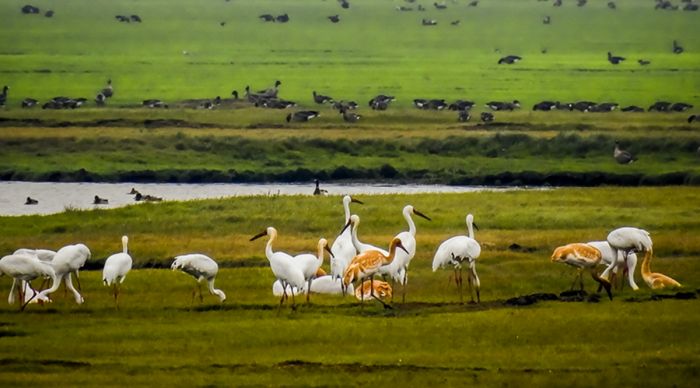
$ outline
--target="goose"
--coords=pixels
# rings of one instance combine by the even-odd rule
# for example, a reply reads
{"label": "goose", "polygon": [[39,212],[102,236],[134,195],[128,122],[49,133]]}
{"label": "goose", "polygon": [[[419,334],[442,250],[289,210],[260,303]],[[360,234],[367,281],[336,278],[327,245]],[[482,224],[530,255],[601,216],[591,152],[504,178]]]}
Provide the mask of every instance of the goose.
{"label": "goose", "polygon": [[27,197],[25,203],[25,205],[34,205],[38,204],[38,200],[34,199],[30,197]]}
{"label": "goose", "polygon": [[617,56],[613,56],[611,52],[608,52],[607,55],[608,60],[611,64],[615,65],[619,64],[626,59],[623,57]]}
{"label": "goose", "polygon": [[319,94],[315,91],[312,92],[314,102],[318,104],[331,103],[334,101],[331,97]]}
{"label": "goose", "polygon": [[649,111],[668,112],[672,104],[672,103],[665,101],[657,101],[648,108],[648,112]]}
{"label": "goose", "polygon": [[476,7],[478,4],[478,0],[474,0],[469,3],[468,4],[469,7]]}
{"label": "goose", "polygon": [[468,101],[458,100],[448,106],[448,110],[455,110],[459,111],[470,110],[475,104],[476,103],[472,101]]}
{"label": "goose", "polygon": [[142,20],[139,15],[133,14],[130,16],[131,21],[141,23],[142,21]]}
{"label": "goose", "polygon": [[275,22],[275,18],[273,15],[269,14],[263,14],[258,17],[260,19],[261,19],[266,22]]}
{"label": "goose", "polygon": [[543,101],[534,105],[532,110],[535,111],[539,111],[537,110],[544,111],[549,111],[555,109],[557,105],[557,102],[547,101]]}
{"label": "goose", "polygon": [[609,9],[614,9],[612,10],[616,9],[616,4],[613,2],[611,1],[607,3],[607,5]]}
{"label": "goose", "polygon": [[466,110],[460,110],[458,116],[458,121],[461,122],[466,122],[470,120],[471,118],[471,117],[470,113]]}
{"label": "goose", "polygon": [[[700,121],[700,118],[699,120],[698,115],[692,114],[694,115],[690,115],[687,120],[688,123],[691,123],[695,121]],[[698,153],[700,153],[700,147],[698,147]]]}
{"label": "goose", "polygon": [[412,7],[402,6],[396,6],[396,10],[399,11],[405,12],[409,11],[413,11],[413,9]]}
{"label": "goose", "polygon": [[22,102],[21,104],[22,108],[31,108],[37,105],[38,103],[39,102],[35,99],[31,98],[25,98]]}
{"label": "goose", "polygon": [[447,5],[444,3],[440,3],[434,2],[434,7],[437,9],[442,10],[447,9]]}
{"label": "goose", "polygon": [[494,116],[492,113],[486,112],[482,112],[480,117],[483,122],[490,122],[494,121]]}
{"label": "goose", "polygon": [[587,0],[578,0],[577,2],[577,6],[580,7],[582,7],[586,5],[587,4]]}
{"label": "goose", "polygon": [[263,96],[257,93],[254,93],[250,91],[250,87],[246,85],[245,90],[245,95],[247,100],[252,103],[256,103],[261,101],[264,99]]}
{"label": "goose", "polygon": [[621,109],[622,112],[644,112],[644,109],[635,105],[630,105],[632,106],[628,106]]}
{"label": "goose", "polygon": [[460,20],[455,20],[450,23],[450,24],[454,26],[458,26],[460,24]]}
{"label": "goose", "polygon": [[518,100],[513,100],[513,102],[503,102],[493,101],[486,103],[486,107],[487,107],[495,111],[500,111],[507,110],[512,111],[518,108],[520,108],[520,104]]}
{"label": "goose", "polygon": [[426,99],[414,99],[413,102],[414,106],[419,109],[427,109],[428,105],[428,100]]}
{"label": "goose", "polygon": [[638,62],[641,66],[645,66],[650,64],[651,62],[651,61],[643,59],[639,59]]}
{"label": "goose", "polygon": [[554,7],[560,7],[562,4],[562,0],[555,0],[553,4]]}
{"label": "goose", "polygon": [[107,204],[109,203],[108,199],[99,197],[100,196],[96,195],[94,197],[93,204],[99,205],[103,204]]}
{"label": "goose", "polygon": [[593,107],[591,111],[594,112],[609,112],[613,111],[619,107],[619,104],[615,103],[608,102],[604,102],[604,103],[597,104],[597,105]]}
{"label": "goose", "polygon": [[679,102],[671,105],[670,110],[676,112],[683,112],[694,107],[693,105],[681,102]]}
{"label": "goose", "polygon": [[148,100],[143,100],[142,105],[149,108],[168,108],[168,104],[164,103],[162,100],[156,99],[146,99]]}
{"label": "goose", "polygon": [[551,22],[551,17],[549,16],[544,16],[542,20],[542,23],[546,25],[549,25]]}
{"label": "goose", "polygon": [[296,102],[280,99],[266,99],[261,102],[256,104],[256,106],[261,106],[265,108],[276,109],[285,109],[290,108],[296,106]]}
{"label": "goose", "polygon": [[3,88],[2,94],[1,92],[0,95],[0,107],[4,107],[5,105],[7,100],[7,96],[9,88],[6,84]]}
{"label": "goose", "polygon": [[425,26],[435,26],[437,25],[437,21],[433,19],[429,19],[423,18],[422,21],[422,25]]}
{"label": "goose", "polygon": [[333,23],[338,23],[340,20],[339,15],[335,14],[337,15],[328,16],[327,18]]}
{"label": "goose", "polygon": [[620,149],[619,146],[619,142],[616,141],[614,150],[613,155],[614,159],[620,164],[629,164],[635,161],[636,160],[631,153],[625,150]]}
{"label": "goose", "polygon": [[560,110],[567,110],[572,111],[573,109],[573,103],[565,103],[557,102],[555,106],[555,109]]}
{"label": "goose", "polygon": [[98,92],[95,98],[95,102],[97,106],[104,106],[106,101],[106,97],[102,92]]}
{"label": "goose", "polygon": [[319,111],[298,111],[293,113],[289,113],[286,118],[286,122],[306,122],[312,119],[320,116]]}
{"label": "goose", "polygon": [[374,110],[386,110],[391,102],[395,101],[395,97],[381,94],[376,96],[369,101],[369,106]]}
{"label": "goose", "polygon": [[353,123],[358,121],[360,120],[362,116],[358,114],[351,112],[349,112],[344,108],[340,110],[340,114],[342,115],[344,121]]}
{"label": "goose", "polygon": [[285,14],[280,15],[276,17],[276,21],[281,23],[285,23],[289,21],[290,20],[288,14],[285,13]]}
{"label": "goose", "polygon": [[683,10],[686,11],[698,11],[700,8],[700,7],[698,4],[694,4],[689,2],[684,6]]}
{"label": "goose", "polygon": [[107,84],[107,86],[101,90],[101,92],[105,97],[106,98],[111,98],[113,95],[113,91],[112,80],[110,79],[108,79]]}
{"label": "goose", "polygon": [[522,60],[522,57],[515,55],[509,55],[499,59],[498,64],[512,64],[516,63],[521,60]]}
{"label": "goose", "polygon": [[343,109],[348,110],[353,110],[357,109],[358,105],[355,101],[350,101],[346,103],[342,100],[341,101],[337,101],[333,102],[332,107],[334,109],[339,110],[339,111]]}
{"label": "goose", "polygon": [[341,7],[345,9],[348,9],[350,6],[349,2],[346,0],[339,0]]}
{"label": "goose", "polygon": [[319,187],[320,183],[319,179],[316,179],[314,180],[315,184],[315,189],[313,193],[313,195],[327,195],[328,193],[328,191]]}
{"label": "goose", "polygon": [[683,47],[678,44],[676,40],[674,40],[673,43],[673,53],[675,54],[679,54],[683,53],[684,50]]}
{"label": "goose", "polygon": [[276,80],[273,86],[267,89],[258,92],[259,95],[264,98],[277,98],[277,97],[279,90],[279,86],[281,85],[281,81],[277,80]]}
{"label": "goose", "polygon": [[573,103],[572,108],[573,110],[577,110],[581,112],[588,112],[592,110],[597,104],[595,102],[587,101],[578,101],[580,102]]}
{"label": "goose", "polygon": [[22,7],[21,10],[23,14],[38,14],[40,11],[40,9],[31,5],[26,5]]}

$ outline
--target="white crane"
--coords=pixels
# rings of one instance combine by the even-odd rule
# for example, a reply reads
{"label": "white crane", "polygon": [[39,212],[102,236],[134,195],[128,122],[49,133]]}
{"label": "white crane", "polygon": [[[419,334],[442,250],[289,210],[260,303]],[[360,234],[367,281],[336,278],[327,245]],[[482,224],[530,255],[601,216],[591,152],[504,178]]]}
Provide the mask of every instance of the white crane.
{"label": "white crane", "polygon": [[[613,257],[618,256],[618,251],[622,251],[625,262],[629,260],[630,253],[635,252],[644,252],[650,255],[654,252],[652,248],[653,244],[648,231],[632,227],[622,227],[611,231],[607,237],[607,241],[613,249],[614,253]],[[616,261],[612,261],[600,276],[602,279],[609,280],[610,272],[616,267]]]}
{"label": "white crane", "polygon": [[123,248],[122,252],[111,255],[106,259],[103,270],[103,283],[107,286],[113,286],[113,292],[115,303],[118,309],[118,298],[120,285],[124,280],[127,274],[132,267],[133,260],[132,259],[128,252],[128,238],[125,234],[122,238],[122,244]]}
{"label": "white crane", "polygon": [[[331,270],[331,274],[337,278],[341,278],[348,264],[357,253],[352,241],[352,230],[345,228],[343,230],[334,241],[331,247],[332,256],[330,264]],[[364,203],[348,195],[345,195],[342,200],[344,212],[344,226],[349,222],[351,214],[350,209],[350,203],[354,202],[355,203],[363,204]]]}
{"label": "white crane", "polygon": [[[620,251],[615,251],[607,241],[592,241],[587,243],[600,251],[602,256],[601,264],[611,265],[614,261],[615,265],[612,271],[614,277],[622,270],[620,276],[627,276],[628,282],[630,286],[633,290],[638,290],[638,287],[634,279],[634,274],[638,259],[636,253],[630,253],[625,261],[624,253]],[[622,280],[622,285],[624,282],[624,277]],[[617,258],[614,257],[617,252]],[[613,280],[611,283],[615,283]]]}
{"label": "white crane", "polygon": [[[209,291],[212,295],[216,295],[222,303],[226,300],[226,296],[223,291],[214,287],[215,283],[215,278],[218,272],[218,264],[211,258],[203,254],[195,253],[176,256],[171,266],[171,270],[179,270],[193,276],[197,281],[197,285],[199,288],[200,303],[203,299],[200,285],[203,280],[207,281]],[[196,292],[193,289],[193,301]]]}
{"label": "white crane", "polygon": [[[23,310],[32,299],[26,300],[26,296],[23,293],[23,287],[17,285],[23,281],[28,283],[39,277],[50,277],[54,285],[60,283],[56,275],[54,270],[50,264],[43,262],[35,256],[17,254],[4,256],[0,261],[0,276],[5,275],[13,278],[13,282],[8,299],[9,304],[14,304],[14,293],[17,288],[21,305],[19,309]],[[39,298],[39,295],[34,296]]]}
{"label": "white crane", "polygon": [[[306,291],[310,290],[312,282],[316,276],[319,269],[322,266],[324,258],[324,250],[329,252],[332,258],[332,253],[328,247],[327,239],[322,238],[318,241],[317,250],[317,256],[309,253],[305,253],[294,256],[292,260],[293,264],[302,271],[307,284],[304,290]],[[310,292],[306,292],[307,303],[309,302]]]}
{"label": "white crane", "polygon": [[371,250],[375,250],[380,252],[386,256],[390,253],[383,249],[370,244],[363,243],[358,239],[357,232],[360,222],[360,218],[357,214],[353,214],[343,230],[342,229],[341,234],[349,227],[351,227],[351,236],[353,245],[359,254]]}
{"label": "white crane", "polygon": [[[46,249],[37,249],[21,248],[16,250],[13,254],[21,254],[33,256],[44,262],[51,262],[56,253],[55,251]],[[50,298],[46,297],[39,299],[35,297],[38,293],[30,286],[25,282],[21,280],[21,286],[26,298],[28,298],[31,302],[29,303],[38,303],[51,302]],[[38,289],[43,289],[49,279],[45,277]]]}
{"label": "white crane", "polygon": [[[278,307],[278,311],[281,306],[287,297],[286,291],[288,286],[295,287],[300,290],[304,290],[305,280],[303,272],[293,264],[291,255],[281,251],[273,252],[272,245],[277,236],[277,230],[273,227],[269,227],[262,232],[256,235],[249,240],[252,241],[264,236],[269,236],[265,251],[266,256],[270,264],[271,269],[276,278],[280,281],[283,290],[283,294],[280,300],[280,304]],[[293,309],[295,309],[294,293],[292,293]]]}
{"label": "white crane", "polygon": [[440,244],[434,256],[432,267],[434,273],[439,268],[449,265],[453,265],[455,281],[460,293],[460,303],[463,303],[462,283],[462,264],[466,262],[469,270],[468,281],[471,300],[473,304],[472,286],[476,289],[477,300],[480,304],[480,281],[476,271],[476,261],[479,257],[481,252],[480,244],[474,239],[474,228],[479,229],[473,220],[474,218],[472,214],[466,215],[466,223],[468,232],[467,236],[460,235],[449,238]]}
{"label": "white crane", "polygon": [[[312,293],[334,295],[339,295],[343,294],[342,278],[337,278],[331,275],[323,275],[315,278],[311,284],[310,289]],[[273,284],[272,290],[274,296],[282,296],[284,292],[280,281],[276,280]],[[296,288],[293,289],[289,286],[287,286],[286,294],[300,295],[307,290],[300,290]],[[354,292],[354,288],[352,284],[349,284],[347,292],[352,293]]]}
{"label": "white crane", "polygon": [[417,230],[416,226],[411,216],[413,214],[421,217],[429,221],[431,220],[429,217],[417,210],[411,205],[407,205],[403,208],[402,213],[410,230],[399,233],[394,237],[400,239],[405,250],[405,253],[401,251],[397,251],[394,260],[389,264],[379,269],[379,274],[383,276],[390,276],[393,282],[399,282],[402,286],[402,303],[405,303],[405,295],[407,280],[407,272],[410,262],[415,255],[416,251],[416,241],[415,237]]}
{"label": "white crane", "polygon": [[[71,273],[75,273],[79,288],[80,287],[78,271],[91,256],[91,252],[85,244],[77,244],[65,246],[57,251],[51,263],[58,278],[63,280],[67,289],[71,291],[74,295],[77,304],[82,304],[84,300],[80,293],[73,287]],[[60,285],[60,282],[54,282],[49,289],[41,291],[37,297],[40,298],[56,291]]]}

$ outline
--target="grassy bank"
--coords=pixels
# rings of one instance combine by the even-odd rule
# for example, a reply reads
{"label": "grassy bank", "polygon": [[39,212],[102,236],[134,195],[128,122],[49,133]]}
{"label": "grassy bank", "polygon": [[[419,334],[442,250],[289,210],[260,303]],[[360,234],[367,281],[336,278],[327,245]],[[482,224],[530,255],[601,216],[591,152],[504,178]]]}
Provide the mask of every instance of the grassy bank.
{"label": "grassy bank", "polygon": [[[340,197],[257,197],[141,205],[106,211],[72,211],[51,216],[3,217],[0,226],[2,253],[21,246],[54,247],[82,240],[93,250],[92,266],[99,267],[106,256],[119,250],[119,235],[126,233],[130,238],[130,250],[139,268],[157,262],[167,266],[174,254],[201,251],[217,259],[222,267],[216,283],[229,297],[222,306],[207,294],[203,305],[191,300],[193,278],[163,269],[134,269],[124,283],[120,311],[115,311],[109,290],[101,285],[99,271],[83,271],[80,276],[86,303],[79,307],[59,289],[51,306],[31,306],[22,314],[16,307],[0,303],[0,356],[4,366],[0,374],[2,383],[46,384],[55,380],[65,385],[162,384],[211,385],[355,385],[378,383],[457,385],[469,381],[488,385],[561,384],[588,386],[592,383],[649,383],[690,387],[698,372],[697,299],[652,301],[650,289],[615,291],[615,300],[596,303],[546,302],[519,308],[504,306],[506,298],[537,292],[557,293],[569,287],[574,269],[548,261],[553,247],[569,242],[603,239],[609,230],[624,225],[643,227],[652,233],[656,256],[651,268],[680,280],[686,293],[700,288],[698,222],[697,189],[682,187],[660,188],[609,188],[475,193],[447,195],[367,196],[351,209],[362,217],[360,239],[382,245],[406,226],[399,212],[409,202],[434,220],[417,220],[418,251],[411,268],[406,304],[396,303],[391,311],[372,303],[362,308],[351,298],[317,296],[294,312],[285,307],[278,315],[269,284],[274,280],[263,253],[264,241],[248,242],[249,237],[271,224],[281,232],[275,248],[293,253],[312,249],[320,235],[332,239],[342,223]],[[449,271],[431,272],[430,264],[435,246],[447,237],[464,232],[464,214],[473,212],[480,229],[476,234],[483,250],[477,266],[482,283],[481,306],[459,305],[455,285],[448,282]],[[11,283],[3,276],[0,286],[5,294]],[[587,290],[592,291],[592,282],[586,278]]]}

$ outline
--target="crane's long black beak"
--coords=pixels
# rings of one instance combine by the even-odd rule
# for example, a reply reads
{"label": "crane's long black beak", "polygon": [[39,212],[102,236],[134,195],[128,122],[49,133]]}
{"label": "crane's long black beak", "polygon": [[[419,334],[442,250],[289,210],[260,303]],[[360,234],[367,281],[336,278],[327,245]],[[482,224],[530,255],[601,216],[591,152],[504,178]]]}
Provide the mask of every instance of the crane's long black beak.
{"label": "crane's long black beak", "polygon": [[324,247],[324,248],[330,255],[333,259],[334,257],[334,255],[331,250],[326,244]]}
{"label": "crane's long black beak", "polygon": [[267,235],[267,230],[266,230],[262,232],[261,232],[250,239],[249,241],[253,241],[257,239],[266,235]]}
{"label": "crane's long black beak", "polygon": [[429,221],[432,221],[431,218],[430,218],[424,214],[414,208],[413,213]]}
{"label": "crane's long black beak", "polygon": [[473,222],[472,223],[473,227],[477,230],[479,230],[479,228],[477,224]]}
{"label": "crane's long black beak", "polygon": [[348,221],[341,231],[338,235],[340,235],[352,224],[351,220],[348,220]]}

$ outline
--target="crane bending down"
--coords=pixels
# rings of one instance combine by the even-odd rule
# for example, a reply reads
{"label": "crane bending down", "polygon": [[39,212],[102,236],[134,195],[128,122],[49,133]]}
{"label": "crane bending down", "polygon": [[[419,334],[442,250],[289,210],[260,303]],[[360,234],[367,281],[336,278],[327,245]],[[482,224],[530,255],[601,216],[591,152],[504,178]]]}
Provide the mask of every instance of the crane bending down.
{"label": "crane bending down", "polygon": [[624,284],[624,278],[626,275],[628,283],[633,290],[638,290],[638,287],[634,279],[634,274],[638,259],[636,253],[630,253],[625,261],[624,253],[620,251],[617,251],[617,256],[615,259],[616,252],[607,241],[592,241],[587,243],[600,251],[602,256],[601,264],[603,264],[607,266],[614,263],[615,265],[612,271],[611,284],[615,284],[614,278],[620,273],[622,279],[621,284]]}
{"label": "crane bending down", "polygon": [[119,308],[118,299],[121,283],[123,283],[127,274],[132,267],[132,258],[128,252],[128,238],[125,234],[122,238],[122,252],[111,255],[106,259],[103,270],[103,281],[104,285],[113,287],[113,295],[117,309]]}
{"label": "crane bending down", "polygon": [[[653,249],[653,244],[648,231],[642,229],[631,227],[621,227],[610,232],[607,237],[607,241],[614,251],[613,257],[617,257],[620,250],[622,252],[626,265],[624,266],[629,267],[628,262],[630,254],[634,252],[645,252],[645,257],[648,253],[651,256]],[[612,261],[601,275],[602,279],[608,280],[611,272],[616,265],[616,261]]]}
{"label": "crane bending down", "polygon": [[[211,258],[203,254],[189,254],[176,256],[171,266],[171,270],[180,270],[194,277],[197,281],[197,285],[199,288],[201,281],[206,280],[208,285],[209,292],[214,295],[218,296],[221,302],[226,301],[226,296],[223,291],[214,287],[215,282],[215,278],[218,272],[218,264]],[[201,302],[203,299],[202,293],[200,288],[199,293]],[[196,292],[193,289],[193,301]]]}
{"label": "crane bending down", "polygon": [[[352,242],[352,231],[345,228],[336,238],[330,248],[332,255],[330,264],[331,270],[331,275],[337,278],[341,278],[348,264],[357,253],[357,251]],[[351,212],[350,211],[350,203],[357,203],[362,204],[364,203],[348,195],[345,195],[342,200],[344,212],[344,226],[350,221]]]}
{"label": "crane bending down", "polygon": [[[82,295],[73,287],[71,275],[74,272],[80,289],[80,285],[78,271],[82,268],[87,260],[91,257],[91,252],[85,244],[77,244],[65,246],[57,251],[51,263],[58,278],[63,280],[67,289],[73,293],[77,304],[81,304],[85,301]],[[54,282],[50,288],[42,291],[36,297],[41,298],[56,291],[60,287],[60,282]]]}
{"label": "crane bending down", "polygon": [[469,290],[472,304],[474,300],[472,292],[472,287],[476,289],[477,302],[480,303],[480,281],[476,271],[476,261],[479,257],[481,252],[480,244],[474,239],[474,228],[479,229],[474,222],[472,213],[466,216],[466,223],[468,232],[467,236],[460,235],[449,238],[440,244],[435,254],[432,267],[434,273],[439,268],[443,267],[449,264],[454,267],[454,273],[455,281],[460,293],[460,303],[463,303],[463,295],[462,264],[466,262],[469,270],[468,278]]}
{"label": "crane bending down", "polygon": [[595,270],[596,266],[601,262],[602,258],[601,252],[597,249],[587,244],[579,243],[573,243],[563,246],[557,247],[554,251],[551,257],[551,261],[564,263],[578,268],[577,275],[572,285],[572,290],[578,279],[580,283],[581,290],[583,290],[583,284],[582,273],[584,269],[589,269],[593,279],[604,287],[611,301],[612,299],[611,286],[609,282],[598,275]]}
{"label": "crane bending down", "polygon": [[431,222],[430,218],[416,209],[411,205],[407,205],[403,208],[402,213],[410,229],[400,233],[394,237],[400,239],[406,253],[399,251],[396,252],[396,256],[390,264],[383,266],[379,269],[379,274],[383,276],[390,275],[392,282],[399,282],[402,286],[402,303],[405,303],[405,298],[407,279],[407,273],[409,265],[416,252],[416,234],[417,228],[410,214],[415,214]]}
{"label": "crane bending down", "polygon": [[[295,286],[299,290],[303,289],[305,285],[305,280],[303,272],[292,263],[292,256],[284,252],[279,251],[275,253],[272,249],[272,245],[277,237],[277,230],[273,227],[269,227],[260,233],[252,237],[249,241],[253,241],[264,236],[269,237],[265,250],[266,256],[270,264],[271,269],[276,278],[280,281],[283,291],[278,310],[287,298],[287,293],[288,285],[293,290]],[[296,308],[294,297],[294,293],[292,293],[292,309]]]}
{"label": "crane bending down", "polygon": [[[374,276],[382,265],[390,264],[394,259],[398,247],[407,253],[400,239],[395,237],[390,244],[389,255],[384,255],[381,251],[372,250],[359,254],[352,260],[343,277],[344,288],[357,279],[360,280],[361,287],[365,280],[368,279],[372,282]],[[379,301],[386,308],[390,308],[390,306],[374,295],[373,288],[370,288],[372,297]]]}
{"label": "crane bending down", "polygon": [[[61,283],[56,275],[54,270],[50,264],[41,261],[35,256],[21,254],[5,255],[0,261],[0,276],[5,275],[13,278],[13,282],[8,299],[9,304],[14,304],[14,293],[16,288],[19,295],[20,305],[20,310],[24,310],[25,306],[33,299],[25,300],[21,283],[23,281],[28,283],[39,277],[49,277],[53,280],[53,285]],[[34,297],[37,297],[42,293],[36,294],[35,292]]]}

